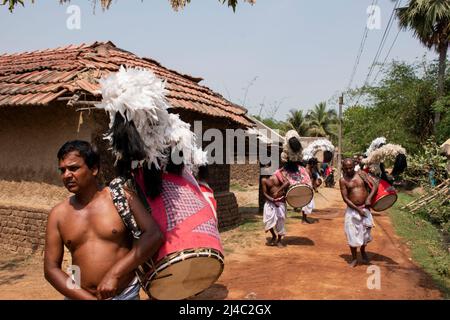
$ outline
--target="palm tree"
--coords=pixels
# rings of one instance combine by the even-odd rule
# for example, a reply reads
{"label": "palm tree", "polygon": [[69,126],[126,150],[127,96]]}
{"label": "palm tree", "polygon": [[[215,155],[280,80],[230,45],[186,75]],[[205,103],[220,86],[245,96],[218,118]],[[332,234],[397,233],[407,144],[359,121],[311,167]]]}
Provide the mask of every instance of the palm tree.
{"label": "palm tree", "polygon": [[299,135],[302,136],[308,136],[309,126],[303,114],[303,110],[299,110],[291,109],[289,112],[286,124],[287,124],[287,129],[290,130],[296,130]]}
{"label": "palm tree", "polygon": [[336,136],[335,126],[338,121],[338,119],[336,111],[332,109],[327,110],[326,102],[322,102],[314,106],[313,110],[309,111],[306,116],[306,120],[308,121],[310,126],[309,131],[310,136],[320,137],[335,138]]}
{"label": "palm tree", "polygon": [[[187,4],[191,2],[191,0],[169,0],[172,7],[175,11],[177,11],[182,8],[184,8]],[[18,4],[24,5],[24,0],[4,0],[0,4],[4,5],[8,4],[11,13]],[[228,6],[233,8],[233,12],[235,10],[239,0],[217,0],[223,4],[227,2]],[[109,8],[113,0],[100,0],[101,5],[103,9],[109,9]],[[256,3],[256,0],[241,0],[243,1],[252,4],[252,5]],[[70,2],[70,0],[60,0],[60,3]],[[94,0],[94,7],[96,4],[98,0]],[[32,4],[35,0],[31,0]]]}
{"label": "palm tree", "polygon": [[[434,48],[439,54],[438,89],[438,98],[444,97],[445,91],[445,77],[447,53],[450,39],[450,0],[409,0],[408,7],[399,8],[397,12],[400,27],[404,29],[411,29],[418,40],[430,49]],[[440,112],[435,112],[434,121],[434,131],[436,132],[437,126],[440,120]]]}

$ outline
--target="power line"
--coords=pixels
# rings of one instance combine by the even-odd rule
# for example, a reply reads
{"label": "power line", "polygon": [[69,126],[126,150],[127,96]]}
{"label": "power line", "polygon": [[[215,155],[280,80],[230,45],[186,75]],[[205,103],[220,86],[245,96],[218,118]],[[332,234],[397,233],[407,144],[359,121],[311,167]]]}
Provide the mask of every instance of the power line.
{"label": "power line", "polygon": [[373,82],[377,82],[376,81],[378,77],[378,76],[382,70],[387,61],[388,58],[396,42],[401,31],[400,27],[399,29],[388,52],[385,57],[385,58],[382,63],[378,71],[373,80]]}
{"label": "power line", "polygon": [[[395,12],[399,6],[401,1],[397,0],[395,5],[390,16],[389,20],[384,32],[380,43],[378,47],[377,52],[375,56],[369,69],[369,71],[366,77],[364,82],[364,86],[368,85],[370,77],[371,76],[374,69],[381,54],[393,24]],[[361,91],[356,102],[356,106],[358,104],[360,99],[362,95],[362,91]]]}
{"label": "power line", "polygon": [[374,69],[381,54],[389,34],[393,24],[395,12],[398,7],[399,7],[400,2],[401,1],[397,0],[395,5],[393,9],[387,25],[385,30],[381,41],[376,54],[373,61],[366,78],[364,85],[368,84],[370,76],[371,76]]}

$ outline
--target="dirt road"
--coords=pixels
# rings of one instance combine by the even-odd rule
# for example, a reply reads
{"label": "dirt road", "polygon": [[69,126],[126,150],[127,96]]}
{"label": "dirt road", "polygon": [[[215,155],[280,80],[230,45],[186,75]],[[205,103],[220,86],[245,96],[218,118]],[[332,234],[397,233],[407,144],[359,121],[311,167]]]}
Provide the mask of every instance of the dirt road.
{"label": "dirt road", "polygon": [[[440,299],[441,295],[427,275],[411,261],[408,249],[394,233],[389,217],[386,213],[374,215],[376,226],[373,232],[374,241],[368,246],[368,253],[372,263],[369,270],[367,265],[360,265],[353,269],[348,266],[350,255],[343,230],[343,220],[344,208],[338,189],[321,189],[322,196],[316,196],[317,212],[311,216],[317,221],[310,225],[302,224],[298,213],[287,220],[288,235],[285,239],[287,246],[283,248],[265,246],[267,234],[262,231],[262,224],[251,227],[247,230],[242,227],[222,233],[226,256],[225,270],[218,282],[194,299]],[[31,258],[1,254],[0,259],[0,299],[62,299],[61,295],[57,292],[44,280],[42,272],[42,258]],[[371,272],[379,270],[380,288],[376,289],[377,284]],[[374,289],[368,289],[368,280]],[[263,217],[255,216],[258,221]]]}
{"label": "dirt road", "polygon": [[[434,286],[430,277],[420,269],[411,261],[409,251],[395,234],[387,213],[374,214],[376,226],[373,231],[374,240],[367,248],[372,266],[362,265],[352,268],[347,265],[351,257],[343,230],[344,218],[344,206],[338,189],[321,189],[320,194],[315,197],[318,211],[310,217],[315,217],[316,223],[303,225],[298,213],[289,219],[287,226],[288,235],[286,239],[287,246],[283,248],[265,246],[269,234],[259,231],[254,234],[253,244],[250,248],[240,249],[236,243],[233,247],[233,252],[226,257],[226,264],[224,272],[216,285],[197,297],[203,299],[439,299],[442,295]],[[379,267],[380,289],[376,289],[377,284],[373,272]],[[375,289],[368,289],[368,279],[370,286]]]}

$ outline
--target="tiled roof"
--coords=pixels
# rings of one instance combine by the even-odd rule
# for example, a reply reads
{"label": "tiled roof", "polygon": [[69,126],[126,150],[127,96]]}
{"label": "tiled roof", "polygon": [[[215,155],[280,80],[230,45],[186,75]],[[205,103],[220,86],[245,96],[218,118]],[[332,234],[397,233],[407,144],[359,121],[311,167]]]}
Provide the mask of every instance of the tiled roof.
{"label": "tiled roof", "polygon": [[246,116],[247,110],[228,101],[208,88],[198,84],[202,79],[184,75],[164,67],[154,60],[147,58],[142,58],[116,47],[112,42],[96,42],[89,45],[83,44],[78,46],[72,45],[58,48],[12,54],[0,54],[0,106],[11,105],[45,105],[62,96],[70,97],[77,93],[86,93],[86,99],[100,100],[100,94],[98,80],[109,73],[117,71],[121,65],[132,67],[142,67],[151,70],[158,76],[167,81],[168,99],[175,110],[182,109],[210,116],[224,118],[241,125],[248,126],[254,126],[253,122]]}

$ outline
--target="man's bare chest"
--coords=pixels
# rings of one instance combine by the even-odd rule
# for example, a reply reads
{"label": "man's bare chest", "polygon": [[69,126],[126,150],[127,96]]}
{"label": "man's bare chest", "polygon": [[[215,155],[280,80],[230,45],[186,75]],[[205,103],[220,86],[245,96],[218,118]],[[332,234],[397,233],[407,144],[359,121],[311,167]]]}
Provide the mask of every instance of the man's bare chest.
{"label": "man's bare chest", "polygon": [[112,203],[110,205],[90,206],[80,210],[75,210],[68,212],[60,223],[59,227],[63,241],[69,249],[74,249],[89,241],[105,241],[118,242],[122,241],[126,233],[126,229],[117,211]]}

